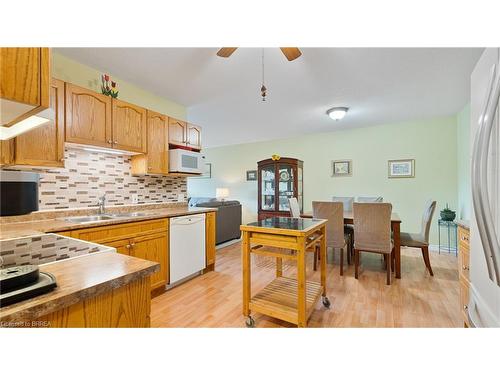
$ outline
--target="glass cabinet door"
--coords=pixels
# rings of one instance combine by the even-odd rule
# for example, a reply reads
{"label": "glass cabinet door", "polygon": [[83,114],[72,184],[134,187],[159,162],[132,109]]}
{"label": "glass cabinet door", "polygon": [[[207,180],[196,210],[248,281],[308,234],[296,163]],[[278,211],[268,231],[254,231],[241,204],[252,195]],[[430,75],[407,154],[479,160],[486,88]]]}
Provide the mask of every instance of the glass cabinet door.
{"label": "glass cabinet door", "polygon": [[278,176],[279,180],[278,189],[279,211],[289,211],[289,204],[288,199],[294,196],[294,179],[295,179],[293,166],[286,164],[278,164]]}
{"label": "glass cabinet door", "polygon": [[274,165],[270,165],[262,168],[261,171],[261,184],[262,182],[261,191],[261,209],[271,211],[275,210],[275,193],[276,189],[275,180],[275,172]]}

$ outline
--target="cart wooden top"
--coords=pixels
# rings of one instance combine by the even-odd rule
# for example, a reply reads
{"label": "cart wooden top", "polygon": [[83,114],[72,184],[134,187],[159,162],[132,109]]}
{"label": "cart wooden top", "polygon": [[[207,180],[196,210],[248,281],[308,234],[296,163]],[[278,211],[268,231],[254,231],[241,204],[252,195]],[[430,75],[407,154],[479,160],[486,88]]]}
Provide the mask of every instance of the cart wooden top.
{"label": "cart wooden top", "polygon": [[327,220],[320,219],[302,218],[280,217],[271,217],[259,221],[246,224],[240,226],[240,230],[243,231],[263,233],[285,235],[298,237],[307,235],[310,233],[315,231],[326,224]]}

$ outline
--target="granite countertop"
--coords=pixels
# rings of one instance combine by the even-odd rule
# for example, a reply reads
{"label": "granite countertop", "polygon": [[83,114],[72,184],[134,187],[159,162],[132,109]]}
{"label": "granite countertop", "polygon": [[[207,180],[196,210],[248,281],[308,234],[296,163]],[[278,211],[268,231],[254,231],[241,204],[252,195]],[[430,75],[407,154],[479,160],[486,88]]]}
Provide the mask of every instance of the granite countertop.
{"label": "granite countertop", "polygon": [[[83,212],[79,211],[72,215],[66,215],[59,217],[42,220],[38,220],[4,223],[0,224],[0,239],[5,239],[39,234],[44,233],[57,232],[108,225],[124,223],[179,216],[203,213],[217,211],[217,208],[193,207],[183,206],[178,206],[158,208],[146,209],[140,206],[129,208],[128,211],[145,213],[145,216],[131,217],[119,217],[104,221],[85,223],[74,223],[64,220],[64,217],[71,216],[76,216],[95,215],[95,212],[87,211]],[[111,207],[109,214],[116,213]],[[42,217],[43,213],[41,211],[37,217]]]}
{"label": "granite countertop", "polygon": [[104,252],[86,256],[82,256],[58,262],[39,265],[40,271],[52,273],[56,278],[57,288],[51,292],[31,299],[0,308],[0,327],[28,320],[35,320],[43,316],[67,307],[87,298],[101,294],[122,286],[158,271],[160,267],[158,263],[153,262],[112,252]]}

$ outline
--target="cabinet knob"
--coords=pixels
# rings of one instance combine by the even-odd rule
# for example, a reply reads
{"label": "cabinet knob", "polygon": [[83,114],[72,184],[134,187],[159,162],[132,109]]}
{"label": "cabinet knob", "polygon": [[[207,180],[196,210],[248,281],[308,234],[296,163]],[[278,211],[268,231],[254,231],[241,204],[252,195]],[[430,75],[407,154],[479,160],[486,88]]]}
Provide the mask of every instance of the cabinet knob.
{"label": "cabinet knob", "polygon": [[465,304],[463,307],[464,310],[467,310],[468,308],[467,304],[466,306]]}
{"label": "cabinet knob", "polygon": [[153,168],[150,166],[149,165],[148,170],[151,170]]}
{"label": "cabinet knob", "polygon": [[134,247],[135,245],[135,243],[131,243],[131,245],[129,246]]}
{"label": "cabinet knob", "polygon": [[128,243],[125,247],[127,248],[125,249],[130,249],[131,247],[130,243],[129,245]]}
{"label": "cabinet knob", "polygon": [[117,144],[119,143],[115,140],[115,141],[112,143],[116,145]]}
{"label": "cabinet knob", "polygon": [[463,265],[462,268],[464,270],[468,270],[469,268],[467,266]]}
{"label": "cabinet knob", "polygon": [[113,143],[111,139],[110,138],[107,142],[108,144],[112,144]]}
{"label": "cabinet knob", "polygon": [[61,157],[60,162],[64,162],[64,160],[66,159],[62,158]]}

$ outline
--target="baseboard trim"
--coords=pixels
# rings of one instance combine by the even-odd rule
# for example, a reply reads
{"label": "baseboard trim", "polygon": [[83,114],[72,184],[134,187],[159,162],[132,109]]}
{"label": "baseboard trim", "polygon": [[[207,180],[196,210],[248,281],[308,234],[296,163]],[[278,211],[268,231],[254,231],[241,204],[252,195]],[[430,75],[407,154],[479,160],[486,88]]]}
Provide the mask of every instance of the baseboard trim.
{"label": "baseboard trim", "polygon": [[216,250],[218,250],[226,247],[232,245],[241,241],[241,238],[237,238],[237,239],[230,240],[226,242],[224,242],[218,245],[216,245]]}

